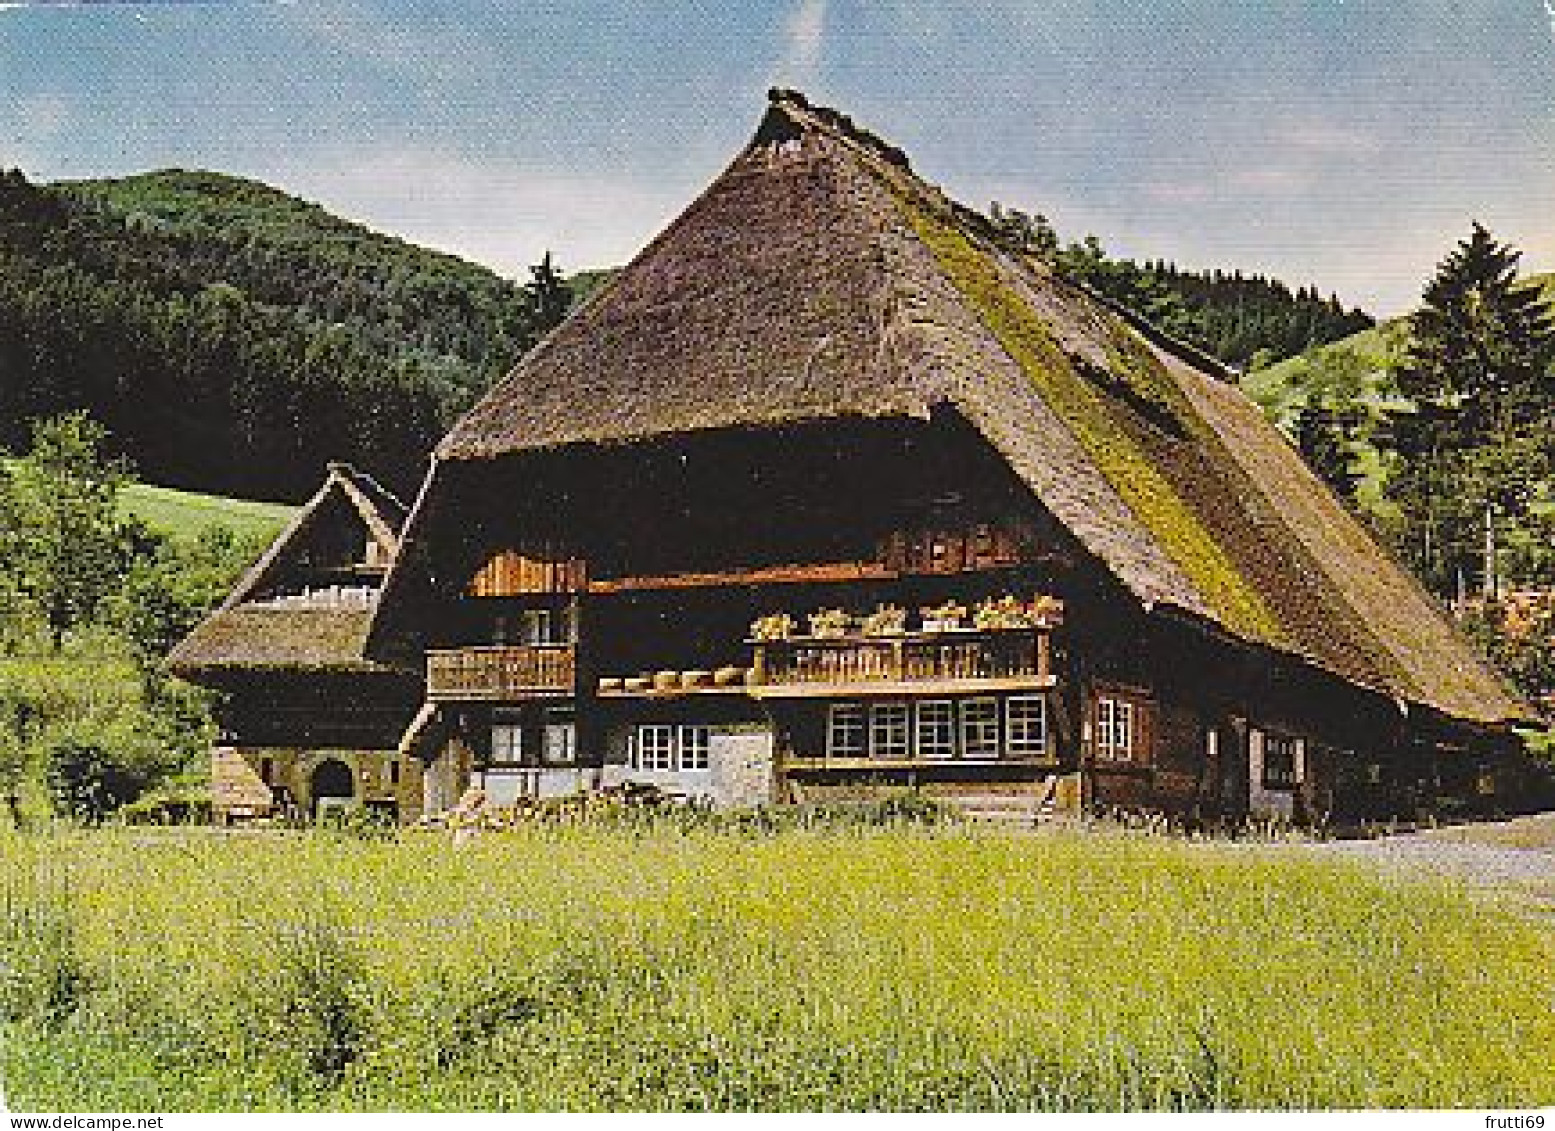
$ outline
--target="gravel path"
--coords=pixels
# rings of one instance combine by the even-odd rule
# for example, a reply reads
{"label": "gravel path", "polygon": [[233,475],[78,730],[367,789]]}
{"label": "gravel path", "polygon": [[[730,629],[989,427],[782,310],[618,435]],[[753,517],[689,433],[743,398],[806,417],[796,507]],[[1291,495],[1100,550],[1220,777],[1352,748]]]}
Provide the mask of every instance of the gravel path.
{"label": "gravel path", "polygon": [[1546,913],[1555,914],[1555,814],[1543,814],[1533,817],[1363,840],[1297,843],[1291,846],[1324,858],[1366,861],[1393,871],[1460,880],[1474,886],[1531,898]]}

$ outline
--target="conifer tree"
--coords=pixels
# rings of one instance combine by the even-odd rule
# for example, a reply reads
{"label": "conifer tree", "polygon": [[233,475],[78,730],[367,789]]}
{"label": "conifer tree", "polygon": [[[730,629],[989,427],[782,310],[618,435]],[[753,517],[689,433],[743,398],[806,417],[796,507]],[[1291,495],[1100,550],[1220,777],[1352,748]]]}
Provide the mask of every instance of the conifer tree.
{"label": "conifer tree", "polygon": [[1521,252],[1498,241],[1477,222],[1469,235],[1443,259],[1423,293],[1423,307],[1412,319],[1412,342],[1396,377],[1399,389],[1414,402],[1418,426],[1407,422],[1395,428],[1402,465],[1398,497],[1419,537],[1419,562],[1432,581],[1444,584],[1477,557],[1482,590],[1492,596],[1497,588],[1497,552],[1507,524],[1522,520],[1549,474],[1555,449],[1546,421],[1552,400],[1551,364],[1555,361],[1555,315],[1537,288],[1520,283],[1517,273]]}

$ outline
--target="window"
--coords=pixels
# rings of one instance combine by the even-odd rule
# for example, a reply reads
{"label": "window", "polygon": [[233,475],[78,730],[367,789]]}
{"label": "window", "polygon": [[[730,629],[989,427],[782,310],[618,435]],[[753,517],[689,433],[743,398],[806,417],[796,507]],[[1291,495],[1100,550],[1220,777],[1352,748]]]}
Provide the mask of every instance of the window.
{"label": "window", "polygon": [[961,701],[962,755],[968,759],[997,759],[1000,754],[1000,714],[998,701],[990,698],[978,698]]}
{"label": "window", "polygon": [[864,706],[858,704],[833,704],[829,710],[826,747],[827,757],[863,757],[867,752],[867,743]]}
{"label": "window", "polygon": [[637,769],[648,772],[699,772],[710,770],[711,729],[704,725],[645,724],[637,726],[633,762]]}
{"label": "window", "polygon": [[491,728],[491,763],[518,763],[522,761],[523,755],[522,726],[515,724],[497,724]]}
{"label": "window", "polygon": [[523,612],[523,643],[530,645],[559,645],[571,642],[572,631],[570,610],[530,609]]}
{"label": "window", "polygon": [[956,735],[954,705],[950,700],[923,701],[917,705],[916,724],[916,747],[918,756],[927,759],[950,759],[956,757]]}
{"label": "window", "polygon": [[1126,699],[1110,695],[1100,695],[1097,700],[1095,746],[1097,757],[1102,760],[1117,761],[1130,761],[1134,759],[1137,709],[1136,704]]}
{"label": "window", "polygon": [[1041,756],[1046,752],[1046,702],[1043,696],[1012,696],[1006,702],[1006,751],[1011,758],[1029,758]]}
{"label": "window", "polygon": [[576,757],[576,726],[570,722],[549,722],[544,725],[543,736],[543,758],[547,765],[572,765]]}
{"label": "window", "polygon": [[400,784],[401,778],[401,763],[397,760],[391,760],[389,763],[389,778],[391,786]]}
{"label": "window", "polygon": [[636,748],[638,769],[651,772],[669,772],[675,768],[675,728],[670,725],[649,724],[638,726]]}
{"label": "window", "polygon": [[870,757],[880,759],[907,759],[910,755],[909,705],[901,702],[875,703],[870,710]]}
{"label": "window", "polygon": [[1299,783],[1300,739],[1266,733],[1263,744],[1263,787],[1268,789],[1291,790]]}
{"label": "window", "polygon": [[260,766],[260,776],[263,782],[268,785],[274,784],[274,763],[273,759],[267,757],[261,759]]}
{"label": "window", "polygon": [[710,727],[699,725],[681,725],[678,732],[679,748],[679,768],[683,771],[707,771],[710,767],[710,744],[711,736]]}

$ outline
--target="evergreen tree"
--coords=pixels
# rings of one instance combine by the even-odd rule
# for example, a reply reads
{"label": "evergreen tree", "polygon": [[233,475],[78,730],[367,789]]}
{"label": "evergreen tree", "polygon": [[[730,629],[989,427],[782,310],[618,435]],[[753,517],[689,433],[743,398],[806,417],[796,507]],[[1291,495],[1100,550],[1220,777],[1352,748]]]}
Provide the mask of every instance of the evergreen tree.
{"label": "evergreen tree", "polygon": [[571,289],[563,277],[555,269],[551,254],[547,251],[540,262],[530,268],[531,281],[525,288],[525,302],[531,330],[536,340],[561,323],[571,309],[573,296]]}
{"label": "evergreen tree", "polygon": [[1352,502],[1361,479],[1355,464],[1371,429],[1370,415],[1363,401],[1371,375],[1371,366],[1367,359],[1351,348],[1335,347],[1320,353],[1311,353],[1304,402],[1296,417],[1296,444],[1310,467],[1341,497]]}
{"label": "evergreen tree", "polygon": [[1471,569],[1478,573],[1483,592],[1493,596],[1498,582],[1497,551],[1509,527],[1521,523],[1549,475],[1555,450],[1547,423],[1552,397],[1551,365],[1555,360],[1555,316],[1537,289],[1520,283],[1516,274],[1521,252],[1498,241],[1477,222],[1469,235],[1443,259],[1424,291],[1422,309],[1412,318],[1412,342],[1396,376],[1398,387],[1414,404],[1413,419],[1396,428],[1402,475],[1394,496],[1405,506],[1426,574],[1439,583]]}

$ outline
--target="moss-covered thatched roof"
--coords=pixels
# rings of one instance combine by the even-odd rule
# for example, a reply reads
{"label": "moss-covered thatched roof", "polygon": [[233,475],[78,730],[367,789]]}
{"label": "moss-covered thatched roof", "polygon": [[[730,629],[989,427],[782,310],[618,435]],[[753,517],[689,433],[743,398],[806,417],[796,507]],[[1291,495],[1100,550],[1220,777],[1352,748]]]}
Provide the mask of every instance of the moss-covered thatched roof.
{"label": "moss-covered thatched roof", "polygon": [[336,596],[326,592],[313,599],[272,599],[269,590],[291,570],[298,550],[322,524],[352,523],[360,526],[360,536],[376,541],[384,561],[392,560],[406,516],[405,506],[371,477],[344,463],[331,464],[324,484],[242,578],[224,602],[183,640],[169,656],[170,667],[181,675],[198,681],[202,674],[242,669],[371,671],[381,666],[365,657],[364,646],[373,616],[373,601],[356,592]]}
{"label": "moss-covered thatched roof", "polygon": [[[437,450],[438,462],[464,464],[561,445],[627,443],[696,430],[757,427],[840,417],[918,417],[948,405],[972,423],[1046,505],[1146,608],[1173,610],[1251,643],[1289,653],[1380,693],[1470,720],[1499,723],[1527,712],[1462,640],[1427,594],[1383,552],[1214,363],[1167,340],[1036,262],[996,248],[985,221],[913,174],[900,151],[793,92],[777,91],[753,140],[707,190],[600,293],[544,341],[451,431]],[[418,537],[414,514],[405,538]]]}

